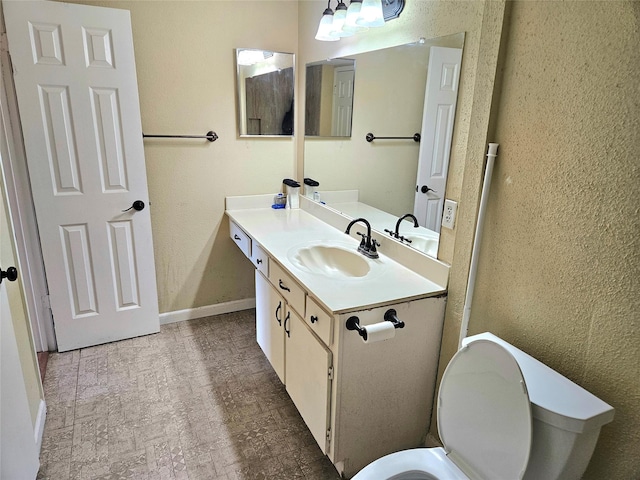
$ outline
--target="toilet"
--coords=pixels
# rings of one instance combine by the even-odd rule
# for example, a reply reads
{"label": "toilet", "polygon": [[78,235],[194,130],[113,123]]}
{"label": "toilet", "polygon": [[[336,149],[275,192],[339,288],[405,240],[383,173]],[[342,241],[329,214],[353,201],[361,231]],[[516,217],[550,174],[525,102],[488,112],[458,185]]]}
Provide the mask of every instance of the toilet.
{"label": "toilet", "polygon": [[602,426],[612,421],[614,414],[612,407],[550,368],[491,333],[484,333],[465,338],[461,349],[454,355],[443,375],[437,399],[438,429],[444,448],[418,448],[392,453],[372,462],[354,476],[352,480],[557,480],[581,479],[593,452]]}

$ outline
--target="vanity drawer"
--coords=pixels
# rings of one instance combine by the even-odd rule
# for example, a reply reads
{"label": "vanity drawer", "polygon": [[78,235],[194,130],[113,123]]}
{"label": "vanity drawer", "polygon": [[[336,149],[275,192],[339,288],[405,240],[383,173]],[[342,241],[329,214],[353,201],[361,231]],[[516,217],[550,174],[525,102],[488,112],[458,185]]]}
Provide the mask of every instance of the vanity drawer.
{"label": "vanity drawer", "polygon": [[270,262],[269,269],[269,273],[268,277],[270,281],[275,287],[278,292],[285,298],[287,302],[300,316],[304,316],[305,302],[306,293],[292,278],[289,274],[284,271],[281,266],[274,262]]}
{"label": "vanity drawer", "polygon": [[240,227],[230,220],[230,236],[238,246],[245,255],[249,258],[251,258],[251,239]]}
{"label": "vanity drawer", "polygon": [[317,304],[315,300],[308,295],[306,298],[306,310],[305,321],[321,340],[328,346],[330,346],[332,342],[332,323],[333,317],[325,312],[325,310]]}
{"label": "vanity drawer", "polygon": [[269,262],[268,257],[266,253],[259,244],[253,242],[252,247],[251,255],[250,259],[256,268],[258,270],[268,277],[269,268],[268,267]]}

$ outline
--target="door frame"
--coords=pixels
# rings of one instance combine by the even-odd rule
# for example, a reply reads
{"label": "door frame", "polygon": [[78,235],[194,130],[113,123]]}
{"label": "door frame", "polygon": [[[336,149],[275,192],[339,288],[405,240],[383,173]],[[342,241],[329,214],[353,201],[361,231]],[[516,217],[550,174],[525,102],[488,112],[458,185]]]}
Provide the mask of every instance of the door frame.
{"label": "door frame", "polygon": [[16,242],[15,246],[24,287],[26,307],[30,321],[34,345],[37,352],[48,351],[55,351],[57,347],[51,310],[48,305],[48,289],[37,224],[28,173],[17,102],[17,98],[14,86],[3,12],[0,16],[2,28],[0,35],[0,73],[2,77],[0,89],[0,124],[8,152],[3,152],[1,164],[7,187],[8,209],[11,215]]}

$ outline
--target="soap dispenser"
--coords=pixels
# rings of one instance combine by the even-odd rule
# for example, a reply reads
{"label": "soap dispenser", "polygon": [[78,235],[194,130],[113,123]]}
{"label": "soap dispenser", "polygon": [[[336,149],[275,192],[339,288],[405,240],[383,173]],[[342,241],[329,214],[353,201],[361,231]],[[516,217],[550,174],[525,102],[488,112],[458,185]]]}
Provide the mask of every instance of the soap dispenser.
{"label": "soap dispenser", "polygon": [[300,185],[297,181],[290,179],[284,179],[283,183],[286,187],[287,195],[287,199],[286,208],[291,209],[299,209],[299,191]]}
{"label": "soap dispenser", "polygon": [[316,181],[310,178],[304,178],[304,195],[308,198],[313,198],[314,194],[317,190],[317,188],[320,184]]}

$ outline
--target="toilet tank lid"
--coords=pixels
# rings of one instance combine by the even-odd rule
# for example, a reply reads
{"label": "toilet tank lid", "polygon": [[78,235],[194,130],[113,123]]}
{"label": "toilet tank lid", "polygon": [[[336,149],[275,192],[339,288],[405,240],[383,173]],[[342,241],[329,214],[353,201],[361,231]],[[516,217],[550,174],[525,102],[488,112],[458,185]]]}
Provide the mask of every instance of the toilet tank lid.
{"label": "toilet tank lid", "polygon": [[495,342],[507,349],[517,361],[526,384],[532,406],[532,414],[534,418],[568,431],[579,433],[585,432],[598,428],[612,421],[614,416],[614,408],[551,368],[491,333],[487,332],[462,339],[462,344],[466,345],[471,342],[482,339]]}

